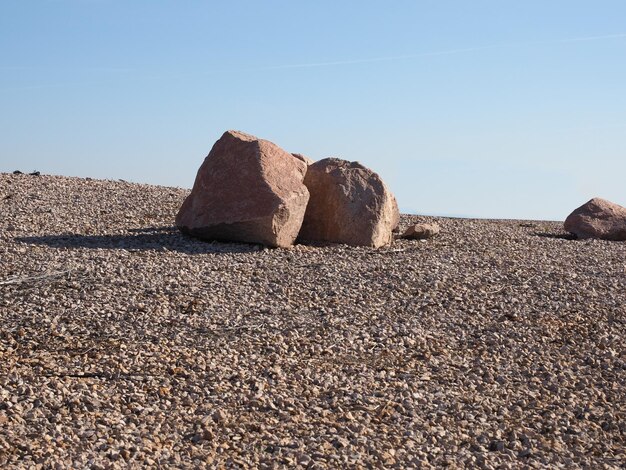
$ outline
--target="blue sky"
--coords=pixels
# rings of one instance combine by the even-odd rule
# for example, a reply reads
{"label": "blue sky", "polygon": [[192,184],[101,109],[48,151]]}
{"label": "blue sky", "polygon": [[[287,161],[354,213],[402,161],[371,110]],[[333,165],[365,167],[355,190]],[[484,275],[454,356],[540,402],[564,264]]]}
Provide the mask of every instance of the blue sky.
{"label": "blue sky", "polygon": [[422,214],[561,220],[586,200],[597,195],[626,206],[626,1],[587,1],[425,0],[385,2],[353,1],[229,1],[3,0],[0,4],[0,171],[30,171],[191,187],[197,169],[215,141],[226,129],[239,129],[270,140],[288,150],[318,159],[331,156],[360,161],[381,174],[398,198],[401,211]]}

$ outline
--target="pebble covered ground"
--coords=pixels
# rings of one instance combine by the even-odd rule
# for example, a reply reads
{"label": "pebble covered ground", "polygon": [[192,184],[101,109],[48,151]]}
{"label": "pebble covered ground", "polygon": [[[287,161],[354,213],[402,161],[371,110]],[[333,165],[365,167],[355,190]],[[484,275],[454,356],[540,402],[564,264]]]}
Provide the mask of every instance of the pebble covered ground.
{"label": "pebble covered ground", "polygon": [[172,224],[187,189],[64,177],[0,174],[0,466],[4,468],[135,468],[139,467],[316,468],[360,467],[417,468],[624,468],[626,461],[626,243],[570,239],[557,222],[499,221],[402,216],[402,229],[412,222],[437,222],[442,229],[439,237],[424,242],[399,240],[385,249],[297,245],[290,249],[267,249],[253,245],[205,242],[182,236]]}

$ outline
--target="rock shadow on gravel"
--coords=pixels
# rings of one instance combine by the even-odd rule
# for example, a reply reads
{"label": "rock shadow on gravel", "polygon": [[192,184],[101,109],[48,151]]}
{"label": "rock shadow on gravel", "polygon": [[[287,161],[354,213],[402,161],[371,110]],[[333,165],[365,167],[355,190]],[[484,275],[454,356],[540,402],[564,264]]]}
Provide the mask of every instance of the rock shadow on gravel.
{"label": "rock shadow on gravel", "polygon": [[128,234],[101,235],[67,234],[18,237],[14,238],[15,242],[27,244],[43,245],[54,248],[74,249],[78,248],[97,249],[120,249],[132,251],[169,251],[187,254],[252,253],[263,249],[260,245],[230,242],[206,241],[190,237],[181,233],[176,227],[166,226],[154,227],[131,228],[127,229]]}
{"label": "rock shadow on gravel", "polygon": [[577,240],[577,237],[575,235],[568,233],[557,233],[539,232],[535,232],[534,235],[538,237],[557,239],[570,240]]}

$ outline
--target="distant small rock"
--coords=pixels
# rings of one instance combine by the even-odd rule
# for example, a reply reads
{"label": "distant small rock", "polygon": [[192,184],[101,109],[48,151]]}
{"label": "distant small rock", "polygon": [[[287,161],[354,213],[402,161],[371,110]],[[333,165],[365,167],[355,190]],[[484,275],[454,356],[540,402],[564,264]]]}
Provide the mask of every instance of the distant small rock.
{"label": "distant small rock", "polygon": [[594,198],[572,212],[567,218],[564,223],[565,230],[573,234],[580,239],[594,238],[617,241],[626,241],[626,208],[604,199],[598,198]]}
{"label": "distant small rock", "polygon": [[440,228],[438,224],[432,223],[423,223],[417,224],[408,227],[402,235],[401,238],[408,239],[419,240],[432,238],[440,233]]}

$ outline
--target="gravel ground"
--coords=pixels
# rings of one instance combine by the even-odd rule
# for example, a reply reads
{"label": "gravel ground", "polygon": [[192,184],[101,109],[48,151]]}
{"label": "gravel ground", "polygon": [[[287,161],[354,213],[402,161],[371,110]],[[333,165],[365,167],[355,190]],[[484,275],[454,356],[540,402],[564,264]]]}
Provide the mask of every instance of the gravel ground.
{"label": "gravel ground", "polygon": [[183,236],[171,224],[188,190],[78,178],[0,174],[0,466],[9,468],[250,467],[338,467],[625,468],[626,451],[626,243],[569,240],[560,223],[453,219],[402,215],[402,228],[417,222],[438,222],[442,235],[426,242],[400,240],[383,249],[298,245],[290,249],[266,249],[253,245],[202,242]]}

